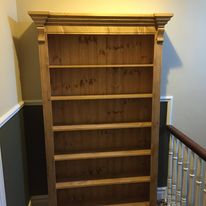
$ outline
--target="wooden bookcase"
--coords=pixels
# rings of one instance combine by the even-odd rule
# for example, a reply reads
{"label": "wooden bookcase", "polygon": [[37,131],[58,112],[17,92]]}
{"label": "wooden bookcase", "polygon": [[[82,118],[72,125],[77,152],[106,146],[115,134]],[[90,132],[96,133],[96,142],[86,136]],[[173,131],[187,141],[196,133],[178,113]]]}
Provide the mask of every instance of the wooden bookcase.
{"label": "wooden bookcase", "polygon": [[78,15],[43,12],[28,12],[37,26],[38,36],[44,119],[48,180],[49,206],[88,205],[156,205],[157,169],[160,89],[160,80],[162,49],[164,27],[173,14],[122,15]]}

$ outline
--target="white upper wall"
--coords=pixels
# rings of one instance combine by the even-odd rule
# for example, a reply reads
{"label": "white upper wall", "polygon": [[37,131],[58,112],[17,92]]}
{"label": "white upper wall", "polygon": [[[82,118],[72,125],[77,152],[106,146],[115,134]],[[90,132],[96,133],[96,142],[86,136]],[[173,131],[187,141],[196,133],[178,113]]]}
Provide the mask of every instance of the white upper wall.
{"label": "white upper wall", "polygon": [[38,52],[36,38],[35,27],[31,24],[31,20],[27,13],[30,10],[45,10],[62,12],[81,13],[142,13],[171,12],[175,15],[166,27],[166,31],[163,58],[163,66],[161,92],[162,96],[169,95],[174,96],[173,119],[173,124],[178,128],[186,133],[200,143],[206,147],[206,111],[205,107],[206,103],[206,71],[205,67],[206,63],[206,29],[205,25],[206,19],[206,0],[155,0],[151,1],[139,0],[92,0],[88,1],[84,0],[63,0],[59,1],[55,0],[17,0],[18,17],[20,22],[19,27],[21,30],[19,35],[21,46],[21,63],[23,90],[23,95],[25,100],[41,99],[38,60]]}
{"label": "white upper wall", "polygon": [[0,0],[0,26],[1,30],[0,33],[0,117],[6,113],[13,107],[21,101],[22,101],[21,92],[20,80],[19,75],[19,70],[17,57],[13,37],[15,40],[16,32],[16,25],[15,23],[17,19],[17,15],[16,0]]}
{"label": "white upper wall", "polygon": [[15,20],[17,20],[17,4],[16,0],[0,0],[0,4],[1,6],[4,10],[4,11],[7,15]]}

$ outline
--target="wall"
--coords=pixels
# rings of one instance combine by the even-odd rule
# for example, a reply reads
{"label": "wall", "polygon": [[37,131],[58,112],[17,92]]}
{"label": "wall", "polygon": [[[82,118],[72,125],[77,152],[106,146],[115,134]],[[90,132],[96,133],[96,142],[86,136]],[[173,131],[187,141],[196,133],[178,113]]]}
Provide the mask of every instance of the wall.
{"label": "wall", "polygon": [[205,74],[206,76],[205,64],[206,58],[204,57],[206,48],[206,43],[205,39],[206,33],[206,27],[204,27],[206,16],[206,0],[184,0],[180,1],[176,0],[154,0],[149,2],[141,0],[118,0],[107,0],[103,1],[97,0],[92,0],[88,1],[82,0],[63,0],[60,2],[56,0],[29,0],[17,0],[17,5],[20,31],[19,36],[19,40],[21,47],[21,72],[23,92],[23,97],[27,102],[35,100],[41,99],[39,74],[38,53],[35,28],[30,19],[27,13],[28,10],[41,10],[60,11],[75,13],[133,13],[166,12],[174,12],[174,17],[166,27],[166,31],[164,48],[161,93],[163,96],[168,95],[174,96],[173,119],[174,125],[196,140],[202,145],[206,147],[205,132],[205,128],[206,124],[204,120],[206,115],[205,105],[206,103],[206,93],[204,90],[206,87]]}
{"label": "wall", "polygon": [[21,109],[17,114],[10,119],[4,126],[0,128],[0,142],[2,158],[3,166],[3,170],[5,185],[6,198],[7,206],[27,206],[29,201],[29,190],[28,185],[27,166],[26,143],[24,134],[23,117],[23,112]]}
{"label": "wall", "polygon": [[0,37],[0,90],[0,119],[6,113],[13,107],[22,101],[21,88],[20,83],[19,72],[19,68],[16,49],[15,41],[14,41],[18,33],[16,25],[17,25],[17,17],[16,0],[0,0],[0,26],[1,30]]}
{"label": "wall", "polygon": [[[23,104],[22,99],[19,66],[17,52],[18,54],[18,42],[16,41],[18,34],[16,0],[0,0],[0,29],[1,27],[0,36],[0,150],[2,158],[2,167],[0,176],[3,177],[5,185],[5,189],[7,206],[24,206],[28,205],[29,197],[27,174],[27,165],[25,143],[23,125],[23,115],[22,110],[18,111]],[[4,185],[0,181],[1,186]]]}

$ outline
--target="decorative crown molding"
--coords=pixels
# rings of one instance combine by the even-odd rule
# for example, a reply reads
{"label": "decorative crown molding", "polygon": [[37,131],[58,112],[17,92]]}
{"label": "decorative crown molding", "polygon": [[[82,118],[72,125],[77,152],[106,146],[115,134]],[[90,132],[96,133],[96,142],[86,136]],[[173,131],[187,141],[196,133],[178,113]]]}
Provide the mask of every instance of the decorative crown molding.
{"label": "decorative crown molding", "polygon": [[29,14],[35,23],[37,27],[41,26],[40,27],[52,25],[52,26],[59,25],[76,25],[81,26],[85,25],[90,26],[88,25],[95,26],[106,26],[104,25],[111,26],[153,26],[157,28],[162,27],[160,28],[164,27],[174,14],[169,13],[143,14],[127,14],[129,15],[123,14],[125,15],[109,14],[105,15],[101,14],[78,14],[60,13],[56,13],[44,11],[31,11],[33,12],[29,12]]}
{"label": "decorative crown molding", "polygon": [[37,27],[44,27],[46,24],[48,18],[49,12],[28,12],[29,14],[32,18]]}

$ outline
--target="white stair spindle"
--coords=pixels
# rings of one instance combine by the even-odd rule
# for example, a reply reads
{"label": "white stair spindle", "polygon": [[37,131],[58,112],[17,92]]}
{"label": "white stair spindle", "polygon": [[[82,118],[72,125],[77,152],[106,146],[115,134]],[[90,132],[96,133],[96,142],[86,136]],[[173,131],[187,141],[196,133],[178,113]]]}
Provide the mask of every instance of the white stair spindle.
{"label": "white stair spindle", "polygon": [[182,179],[182,175],[183,159],[182,144],[183,143],[179,141],[178,144],[178,164],[177,179],[177,184],[176,199],[176,205],[179,206],[181,205],[181,195]]}
{"label": "white stair spindle", "polygon": [[202,206],[201,204],[201,200],[202,194],[201,196],[202,186],[202,160],[198,155],[197,158],[197,165],[196,163],[197,167],[196,165],[197,171],[196,175],[195,188],[195,204],[193,205],[198,206]]}
{"label": "white stair spindle", "polygon": [[184,147],[184,151],[183,164],[183,177],[182,182],[183,180],[182,185],[182,190],[181,194],[182,192],[181,202],[181,206],[187,206],[187,200],[188,184],[188,149],[185,145]]}
{"label": "white stair spindle", "polygon": [[193,151],[191,151],[190,156],[190,163],[189,176],[189,180],[188,195],[188,206],[194,206],[194,193],[195,189],[194,191],[195,185],[195,155]]}
{"label": "white stair spindle", "polygon": [[172,171],[172,188],[171,201],[171,205],[173,206],[173,205],[175,206],[176,204],[176,193],[177,177],[177,165],[178,155],[177,157],[178,153],[178,141],[174,136],[173,145],[173,156]]}
{"label": "white stair spindle", "polygon": [[169,205],[171,204],[171,200],[172,186],[172,171],[173,155],[173,143],[174,139],[173,135],[170,135],[169,147],[168,162],[168,178],[167,191],[168,195],[167,193],[168,206]]}

